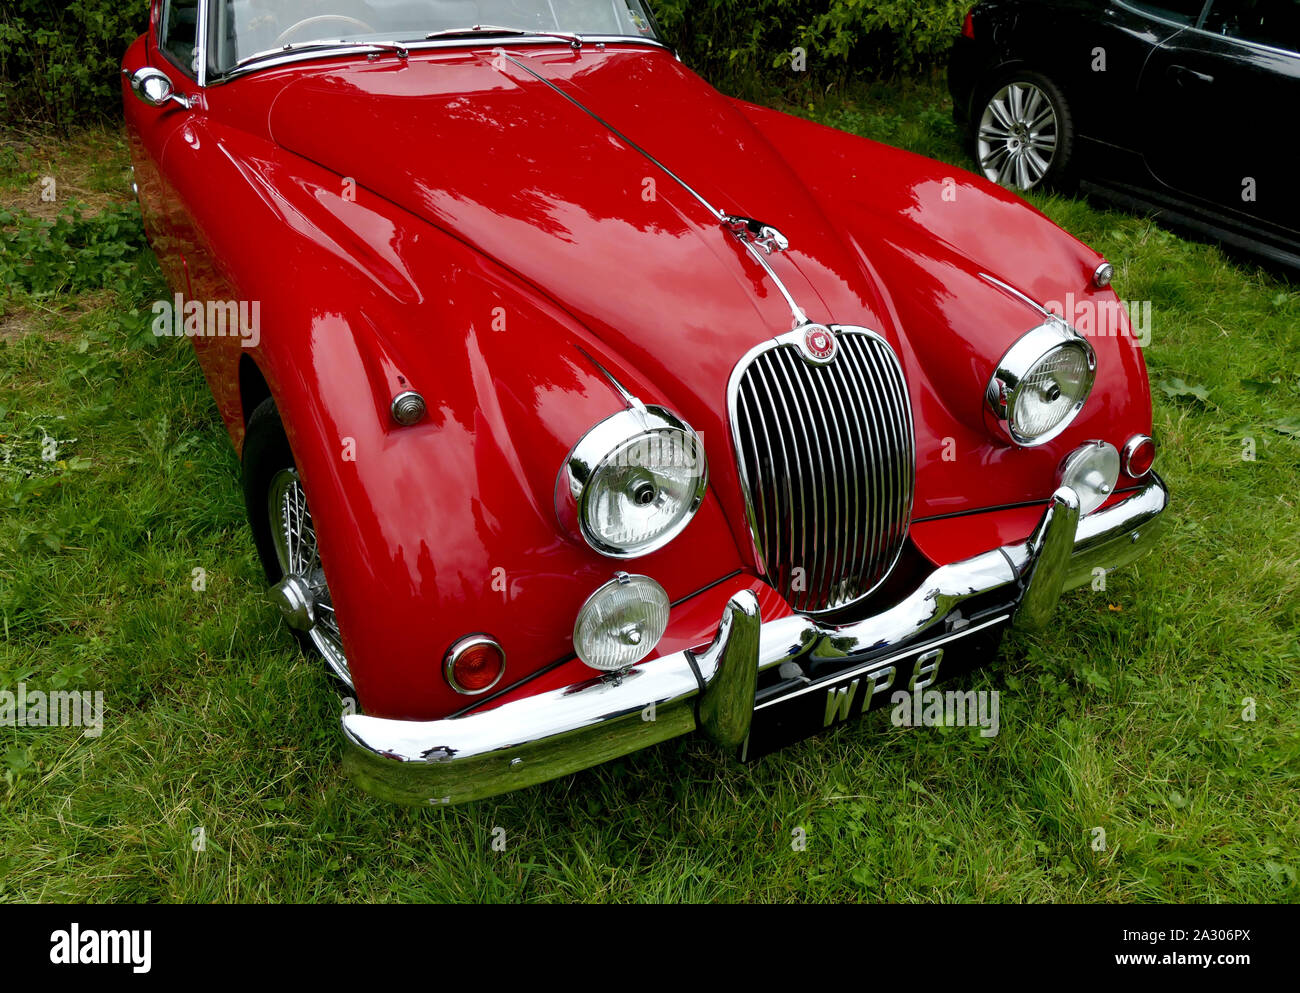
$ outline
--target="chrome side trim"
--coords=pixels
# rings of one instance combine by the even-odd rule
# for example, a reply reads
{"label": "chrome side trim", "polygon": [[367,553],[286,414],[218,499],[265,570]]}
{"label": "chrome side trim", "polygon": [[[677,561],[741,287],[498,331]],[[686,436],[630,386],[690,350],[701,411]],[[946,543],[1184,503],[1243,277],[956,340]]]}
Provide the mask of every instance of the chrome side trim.
{"label": "chrome side trim", "polygon": [[987,282],[999,288],[1009,295],[1023,302],[1049,320],[1061,321],[1061,317],[1046,309],[1043,305],[1009,284],[987,273],[980,272],[979,276]]}
{"label": "chrome side trim", "polygon": [[643,411],[647,408],[644,403],[629,390],[598,361],[580,346],[574,345],[575,349],[587,359],[591,364],[611,385],[624,401],[625,406]]}

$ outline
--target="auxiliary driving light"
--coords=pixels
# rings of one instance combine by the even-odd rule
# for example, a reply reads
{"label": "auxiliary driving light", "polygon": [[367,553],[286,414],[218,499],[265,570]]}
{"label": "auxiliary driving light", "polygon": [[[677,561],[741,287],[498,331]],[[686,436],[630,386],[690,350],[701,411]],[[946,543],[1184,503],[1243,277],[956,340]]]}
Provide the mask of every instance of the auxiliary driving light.
{"label": "auxiliary driving light", "polygon": [[647,576],[618,573],[615,578],[597,589],[578,612],[573,637],[576,655],[587,665],[602,672],[615,672],[631,666],[651,653],[666,630],[669,612],[669,600],[664,588]]}
{"label": "auxiliary driving light", "polygon": [[1059,478],[1059,484],[1071,487],[1078,495],[1080,500],[1080,515],[1086,515],[1098,509],[1114,491],[1120,471],[1120,457],[1116,447],[1106,442],[1098,440],[1088,442],[1071,452],[1062,463]]}

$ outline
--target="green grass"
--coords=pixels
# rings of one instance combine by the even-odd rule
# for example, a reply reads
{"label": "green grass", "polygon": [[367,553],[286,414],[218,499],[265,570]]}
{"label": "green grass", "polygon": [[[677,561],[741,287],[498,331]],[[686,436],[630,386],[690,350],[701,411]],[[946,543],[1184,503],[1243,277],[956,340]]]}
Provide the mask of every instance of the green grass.
{"label": "green grass", "polygon": [[[340,775],[339,699],[262,599],[262,583],[243,519],[237,465],[188,343],[138,333],[147,302],[168,292],[147,252],[125,251],[126,268],[104,264],[102,240],[74,235],[63,249],[81,283],[53,264],[43,284],[6,286],[0,299],[0,686],[103,690],[108,705],[102,737],[80,737],[76,729],[0,729],[0,900],[1297,901],[1300,898],[1300,292],[1214,249],[1067,197],[1031,197],[1050,216],[1113,259],[1122,296],[1153,301],[1153,340],[1146,354],[1154,386],[1160,467],[1174,494],[1162,551],[1113,578],[1104,593],[1080,590],[1065,597],[1054,630],[1008,638],[997,664],[965,681],[1001,693],[1001,734],[981,739],[974,729],[894,729],[882,712],[742,768],[701,740],[682,739],[551,784],[459,808],[412,810],[387,806],[361,793]],[[941,89],[932,83],[871,86],[800,111],[818,119],[964,165]],[[99,196],[98,210],[130,201],[119,183],[126,150],[114,134],[89,133],[64,144],[8,137],[0,154],[3,207],[41,215],[36,183],[52,169]],[[31,246],[17,221],[3,225],[8,248]],[[88,265],[105,276],[77,294]],[[1106,850],[1093,851],[1093,827],[1106,830]],[[194,568],[206,569],[206,590],[192,590]],[[807,831],[806,851],[792,849],[792,831]],[[1244,698],[1256,701],[1256,720],[1243,720]],[[45,438],[59,443],[53,460],[42,459]],[[1254,439],[1255,461],[1242,459],[1244,439]]]}

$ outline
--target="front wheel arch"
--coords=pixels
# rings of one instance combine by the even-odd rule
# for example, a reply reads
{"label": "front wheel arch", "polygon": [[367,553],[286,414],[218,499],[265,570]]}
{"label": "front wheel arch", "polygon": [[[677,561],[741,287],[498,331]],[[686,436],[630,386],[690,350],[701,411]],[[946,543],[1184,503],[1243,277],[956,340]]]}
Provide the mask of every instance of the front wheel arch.
{"label": "front wheel arch", "polygon": [[[333,604],[325,578],[324,559],[299,480],[297,465],[274,401],[269,396],[258,404],[248,419],[242,455],[242,484],[247,514],[258,555],[268,582],[272,587],[272,599],[280,606],[297,640],[308,654],[320,657],[349,690],[353,685]],[[299,542],[304,533],[310,532],[311,565],[306,563],[307,556],[301,556],[304,568],[291,567],[293,577],[286,573],[284,538],[277,535],[271,497],[284,492],[286,479],[290,477],[300,510],[291,514],[298,524]],[[311,608],[292,612],[285,600],[292,595],[301,603],[311,603]],[[305,613],[313,617],[309,626],[305,619]],[[285,511],[285,520],[289,519],[291,512]]]}

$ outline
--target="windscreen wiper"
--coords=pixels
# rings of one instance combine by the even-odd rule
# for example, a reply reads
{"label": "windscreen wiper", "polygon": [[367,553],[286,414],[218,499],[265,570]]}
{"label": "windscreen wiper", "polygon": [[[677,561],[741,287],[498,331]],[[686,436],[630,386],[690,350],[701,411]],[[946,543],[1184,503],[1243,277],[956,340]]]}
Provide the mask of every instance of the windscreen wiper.
{"label": "windscreen wiper", "polygon": [[583,36],[574,33],[558,31],[540,31],[507,27],[496,25],[475,25],[468,28],[446,29],[432,32],[424,36],[426,40],[463,37],[490,36],[549,37],[566,41],[575,49],[582,48]]}
{"label": "windscreen wiper", "polygon": [[406,60],[410,53],[406,45],[395,41],[371,41],[336,39],[288,43],[278,48],[252,54],[238,61],[234,68],[241,68],[251,63],[286,53],[321,48],[360,47],[394,52],[400,59]]}

